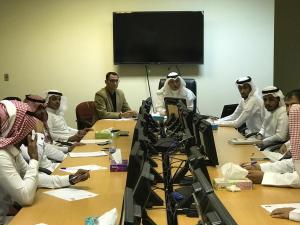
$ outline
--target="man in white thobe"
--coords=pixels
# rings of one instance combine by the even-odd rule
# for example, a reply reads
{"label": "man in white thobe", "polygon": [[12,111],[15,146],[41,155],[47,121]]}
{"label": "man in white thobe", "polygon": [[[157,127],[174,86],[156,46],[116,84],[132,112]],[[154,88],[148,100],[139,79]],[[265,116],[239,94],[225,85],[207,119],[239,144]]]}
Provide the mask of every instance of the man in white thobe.
{"label": "man in white thobe", "polygon": [[166,114],[166,110],[164,100],[165,97],[168,97],[181,98],[186,100],[187,106],[188,109],[193,110],[194,108],[194,101],[196,97],[192,91],[187,88],[186,89],[186,84],[184,80],[179,74],[175,72],[170,72],[172,73],[169,73],[163,87],[159,90],[157,92],[157,102],[155,108],[157,112],[161,115],[165,115]]}
{"label": "man in white thobe", "polygon": [[277,87],[271,86],[267,86],[262,91],[263,99],[266,110],[264,121],[262,127],[259,132],[256,136],[257,139],[262,140],[261,147],[265,147],[287,141],[288,137],[288,118],[284,102],[284,97],[281,91]]}
{"label": "man in white thobe", "polygon": [[252,80],[251,76],[245,76],[247,77],[242,77],[235,81],[242,98],[233,114],[218,120],[214,122],[220,126],[226,126],[238,128],[245,123],[247,128],[245,132],[247,134],[255,133],[259,132],[259,131],[262,126],[264,115],[264,109],[262,100],[257,93],[257,89]]}

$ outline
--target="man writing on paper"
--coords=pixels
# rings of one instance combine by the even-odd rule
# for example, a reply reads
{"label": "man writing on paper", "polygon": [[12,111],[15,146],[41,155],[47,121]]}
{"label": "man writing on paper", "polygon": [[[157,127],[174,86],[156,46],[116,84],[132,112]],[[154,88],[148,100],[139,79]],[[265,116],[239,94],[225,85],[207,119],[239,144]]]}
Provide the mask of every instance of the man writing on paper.
{"label": "man writing on paper", "polygon": [[[45,174],[38,173],[39,165],[40,146],[43,146],[43,143],[38,143],[38,139],[37,134],[34,139],[30,134],[34,128],[37,133],[43,133],[43,124],[31,115],[31,108],[25,103],[17,101],[1,101],[0,104],[0,185],[0,224],[2,224],[9,208],[16,202],[20,205],[31,205],[33,202],[37,187],[49,187],[47,188],[63,187],[83,181],[89,178],[89,172],[84,170],[78,170],[75,174],[68,176],[52,176]],[[20,153],[20,145],[24,145],[28,148],[29,164],[25,161]]]}
{"label": "man writing on paper", "polygon": [[182,77],[177,73],[176,72],[172,72],[170,73],[169,73],[163,87],[159,90],[157,92],[157,96],[156,111],[161,115],[165,115],[166,113],[165,105],[164,100],[165,97],[169,97],[182,98],[186,100],[187,105],[188,109],[193,110],[194,108],[194,101],[196,97],[192,91],[187,88],[186,89],[186,84]]}
{"label": "man writing on paper", "polygon": [[258,146],[265,148],[265,147],[284,142],[288,139],[288,118],[286,110],[284,103],[284,97],[281,91],[277,87],[271,86],[263,88],[262,93],[263,97],[264,105],[267,111],[265,115],[264,121],[262,127],[259,132],[256,136],[256,138],[263,141]]}
{"label": "man writing on paper", "polygon": [[[15,202],[21,206],[26,205],[30,205],[33,203],[37,187],[38,179],[38,170],[39,166],[37,146],[37,140],[36,138],[32,140],[31,135],[27,135],[34,129],[37,129],[38,120],[25,113],[29,110],[29,106],[24,103],[16,101],[9,101],[5,100],[0,102],[0,181],[0,224],[4,224],[7,222],[5,217],[16,213],[16,208],[14,202]],[[21,143],[25,138],[27,141],[29,158],[30,156],[29,164],[27,164],[21,155],[19,149]]]}
{"label": "man writing on paper", "polygon": [[122,90],[118,89],[119,79],[119,75],[115,72],[109,72],[106,74],[106,78],[105,82],[106,86],[96,93],[94,101],[95,105],[94,121],[101,119],[114,119],[125,118],[136,117],[137,113],[136,111],[132,111],[127,102],[124,94]]}
{"label": "man writing on paper", "polygon": [[258,96],[256,87],[253,82],[251,76],[245,76],[247,77],[242,77],[235,81],[242,98],[233,114],[223,118],[216,120],[218,121],[214,122],[220,126],[228,126],[238,128],[245,123],[247,128],[245,134],[257,133],[262,126],[264,115],[264,111],[262,99]]}

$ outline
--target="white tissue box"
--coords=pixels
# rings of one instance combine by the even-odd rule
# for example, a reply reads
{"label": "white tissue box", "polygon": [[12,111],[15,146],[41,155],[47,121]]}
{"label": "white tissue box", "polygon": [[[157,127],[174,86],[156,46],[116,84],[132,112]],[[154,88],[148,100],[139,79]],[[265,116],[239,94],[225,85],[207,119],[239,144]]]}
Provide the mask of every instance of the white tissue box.
{"label": "white tissue box", "polygon": [[227,186],[235,185],[241,189],[242,190],[251,190],[253,186],[253,184],[251,180],[247,178],[243,179],[235,180],[226,180],[223,178],[214,178],[213,181],[213,185],[216,190],[225,189],[226,189]]}

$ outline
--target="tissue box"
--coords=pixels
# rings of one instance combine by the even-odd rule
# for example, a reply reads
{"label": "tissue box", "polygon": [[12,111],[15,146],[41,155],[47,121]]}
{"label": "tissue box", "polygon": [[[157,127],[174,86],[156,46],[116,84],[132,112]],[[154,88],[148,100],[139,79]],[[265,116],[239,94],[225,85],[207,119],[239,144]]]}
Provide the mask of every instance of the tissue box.
{"label": "tissue box", "polygon": [[238,187],[242,190],[251,190],[253,185],[252,181],[250,179],[244,178],[246,179],[234,180],[226,180],[223,178],[214,178],[213,181],[213,185],[216,190],[224,189],[228,186],[232,185],[236,185]]}
{"label": "tissue box", "polygon": [[103,130],[101,131],[96,131],[95,134],[95,139],[111,139],[111,134],[110,130],[108,133],[107,130]]}
{"label": "tissue box", "polygon": [[111,160],[110,163],[110,172],[123,172],[127,171],[128,161],[129,160],[122,160],[122,163],[121,164],[117,164],[114,160]]}

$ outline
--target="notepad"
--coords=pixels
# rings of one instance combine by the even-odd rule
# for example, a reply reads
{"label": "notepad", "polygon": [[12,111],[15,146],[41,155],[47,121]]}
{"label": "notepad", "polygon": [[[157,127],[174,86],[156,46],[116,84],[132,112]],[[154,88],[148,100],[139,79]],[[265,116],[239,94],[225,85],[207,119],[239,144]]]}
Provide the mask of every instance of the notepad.
{"label": "notepad", "polygon": [[102,145],[109,144],[111,141],[107,139],[84,139],[86,140],[81,140],[80,143],[89,144],[97,144]]}
{"label": "notepad", "polygon": [[83,190],[72,188],[60,188],[62,189],[57,189],[49,191],[43,192],[46,194],[69,201],[73,201],[82,199],[94,197],[98,195],[99,194],[97,194]]}
{"label": "notepad", "polygon": [[64,167],[60,168],[60,170],[66,172],[71,173],[75,173],[80,169],[88,170],[90,171],[103,170],[108,168],[106,167],[95,165],[84,165],[82,166],[68,167]]}
{"label": "notepad", "polygon": [[71,152],[70,151],[69,156],[73,158],[74,157],[92,157],[107,156],[107,155],[108,154],[103,151],[97,151],[95,152]]}

